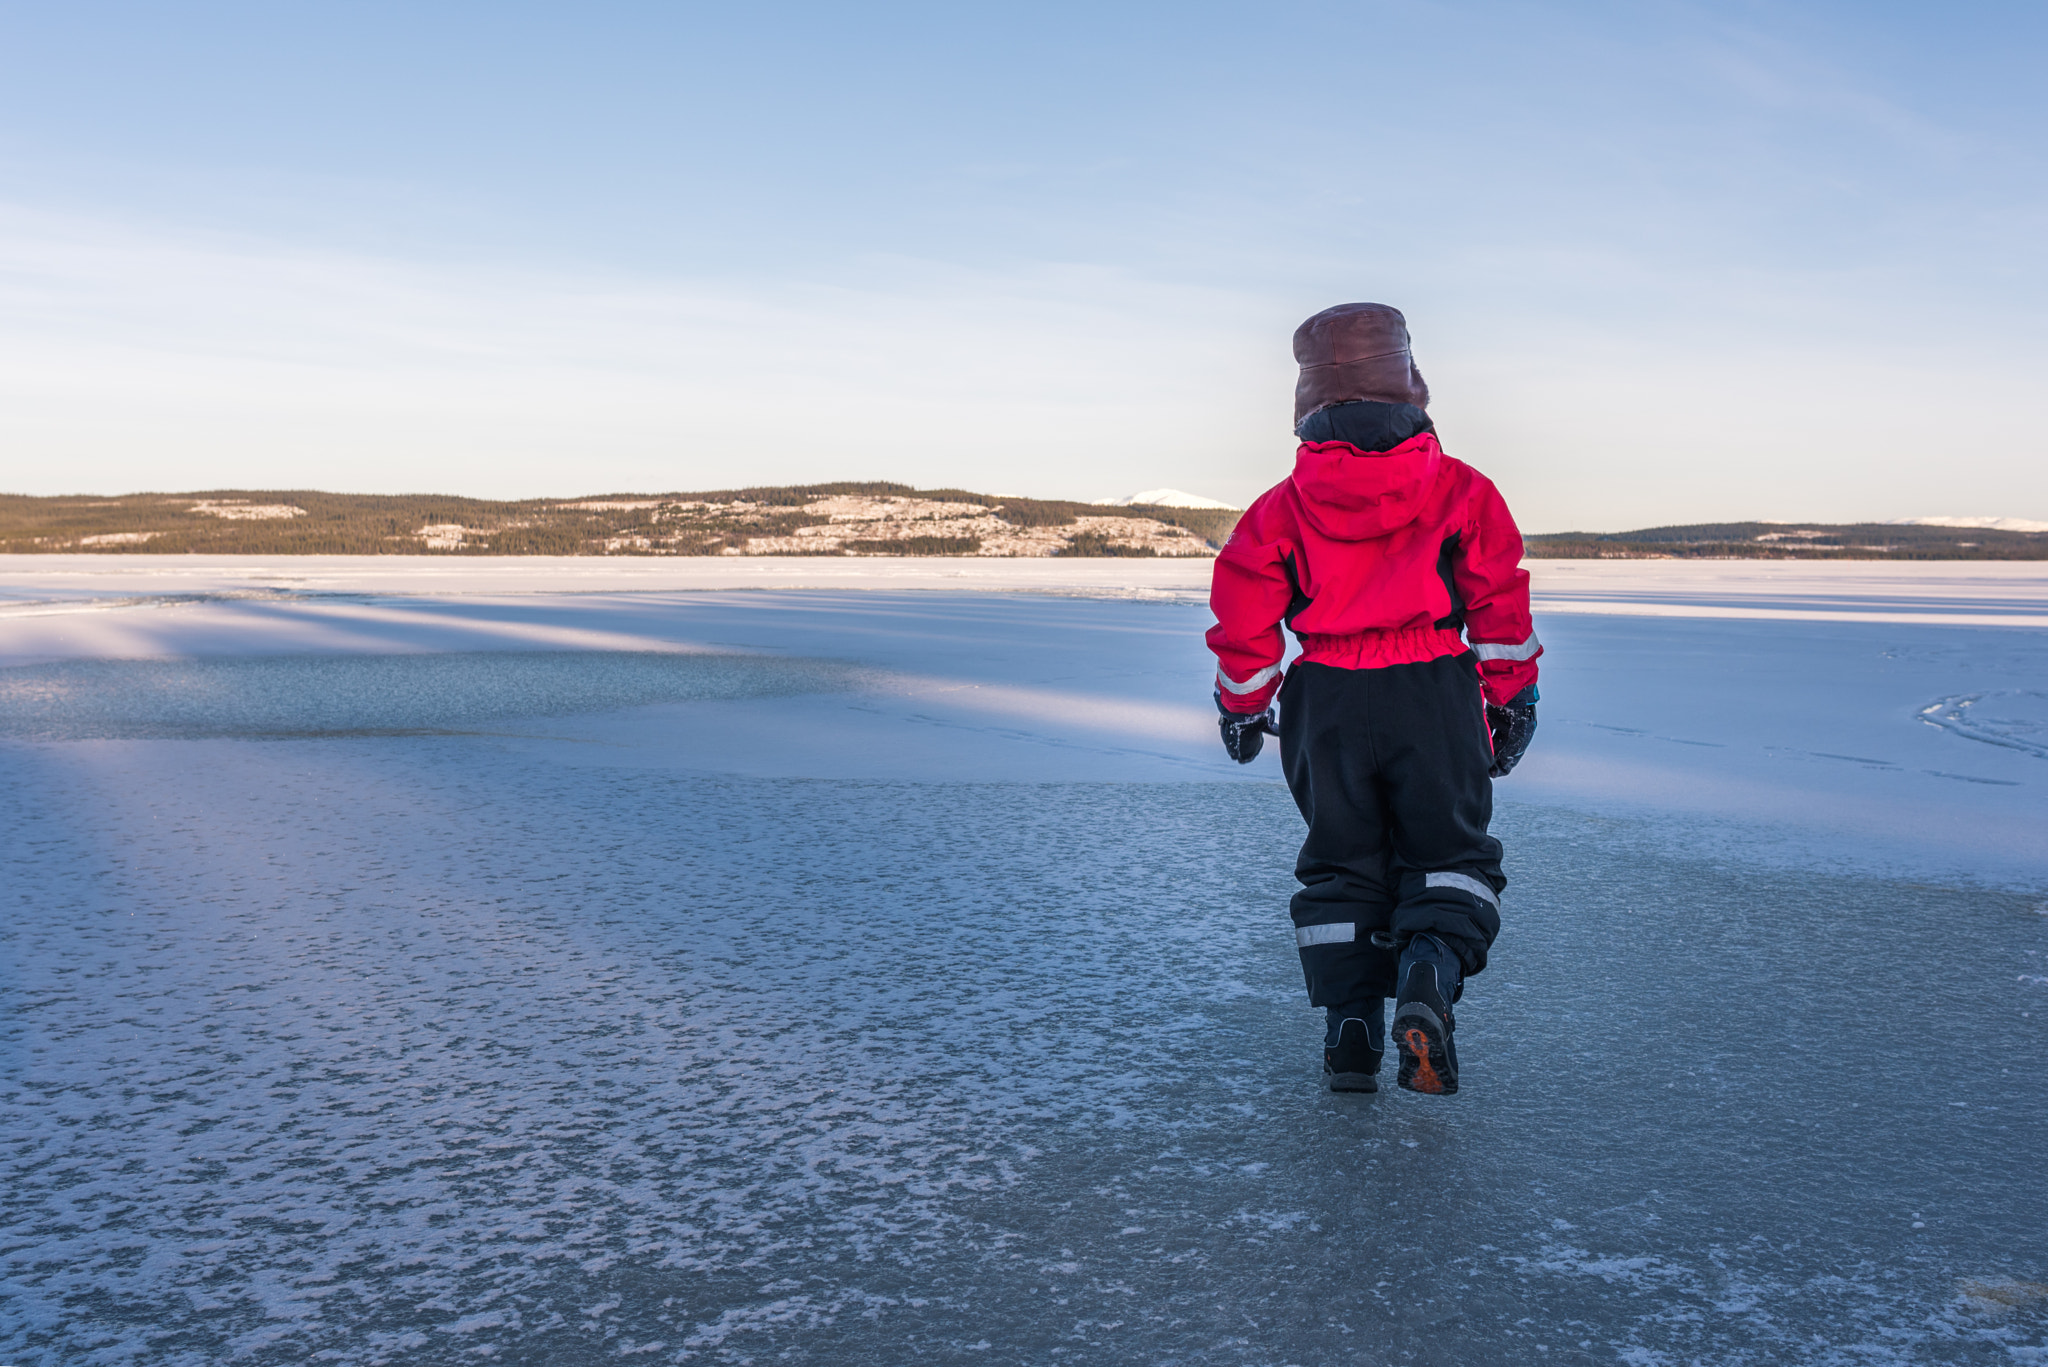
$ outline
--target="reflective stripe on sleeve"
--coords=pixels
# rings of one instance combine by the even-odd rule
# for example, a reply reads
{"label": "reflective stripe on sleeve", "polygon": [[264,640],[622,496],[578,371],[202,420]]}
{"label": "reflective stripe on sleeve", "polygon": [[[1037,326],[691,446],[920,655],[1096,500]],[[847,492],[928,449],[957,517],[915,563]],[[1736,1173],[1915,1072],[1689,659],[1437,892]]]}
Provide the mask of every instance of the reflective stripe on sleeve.
{"label": "reflective stripe on sleeve", "polygon": [[1482,881],[1463,874],[1452,872],[1431,872],[1426,875],[1425,886],[1454,888],[1471,894],[1499,909],[1500,903],[1497,895],[1491,886]]}
{"label": "reflective stripe on sleeve", "polygon": [[1541,644],[1533,630],[1530,637],[1519,645],[1480,643],[1474,642],[1471,647],[1479,660],[1510,660],[1521,661],[1531,659],[1541,648]]}
{"label": "reflective stripe on sleeve", "polygon": [[1249,694],[1256,691],[1277,676],[1280,671],[1278,665],[1267,667],[1257,672],[1242,684],[1234,682],[1219,668],[1217,674],[1217,680],[1220,687],[1228,692],[1239,695]]}
{"label": "reflective stripe on sleeve", "polygon": [[1298,946],[1304,948],[1314,945],[1354,942],[1356,938],[1356,923],[1333,923],[1299,927],[1296,932]]}

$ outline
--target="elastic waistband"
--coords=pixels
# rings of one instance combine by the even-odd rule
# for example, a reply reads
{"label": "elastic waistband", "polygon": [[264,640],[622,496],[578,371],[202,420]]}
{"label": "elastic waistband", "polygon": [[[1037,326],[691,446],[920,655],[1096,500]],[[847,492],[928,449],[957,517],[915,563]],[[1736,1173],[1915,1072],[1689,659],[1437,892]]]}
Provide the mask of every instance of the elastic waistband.
{"label": "elastic waistband", "polygon": [[1360,669],[1425,662],[1466,652],[1469,648],[1459,631],[1434,628],[1422,628],[1333,635],[1310,633],[1300,635],[1303,661],[1346,668]]}

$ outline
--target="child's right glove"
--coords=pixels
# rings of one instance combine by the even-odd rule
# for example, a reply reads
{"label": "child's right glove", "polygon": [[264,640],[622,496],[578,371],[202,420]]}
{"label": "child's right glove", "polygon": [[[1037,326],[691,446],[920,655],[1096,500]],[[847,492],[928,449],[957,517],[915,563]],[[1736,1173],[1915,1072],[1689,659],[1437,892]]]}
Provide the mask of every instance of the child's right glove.
{"label": "child's right glove", "polygon": [[1536,685],[1531,684],[1503,706],[1487,705],[1485,710],[1493,746],[1493,760],[1488,774],[1495,778],[1504,777],[1514,768],[1528,748],[1537,726],[1535,705],[1539,697]]}
{"label": "child's right glove", "polygon": [[1224,747],[1231,758],[1239,764],[1251,763],[1262,750],[1264,735],[1277,733],[1277,724],[1270,708],[1259,714],[1233,713],[1222,704],[1220,689],[1215,695],[1220,716],[1219,723]]}

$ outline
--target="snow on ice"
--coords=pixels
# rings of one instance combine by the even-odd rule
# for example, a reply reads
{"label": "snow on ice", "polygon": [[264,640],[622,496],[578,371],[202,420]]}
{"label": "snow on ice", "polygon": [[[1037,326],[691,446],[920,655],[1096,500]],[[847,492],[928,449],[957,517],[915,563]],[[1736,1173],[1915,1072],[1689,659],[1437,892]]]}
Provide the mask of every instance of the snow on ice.
{"label": "snow on ice", "polygon": [[1467,1089],[1453,1100],[1325,1093],[1285,913],[1298,822],[1269,756],[1240,771],[1214,741],[1199,565],[910,564],[228,561],[127,556],[19,558],[0,565],[0,830],[6,831],[5,1224],[0,1344],[9,1363],[867,1362],[1166,1363],[1992,1363],[2048,1358],[2043,1030],[2048,1028],[2048,575],[2031,566],[1536,564],[1545,700],[1531,757],[1499,789],[1511,884],[1501,945],[1459,1010]]}

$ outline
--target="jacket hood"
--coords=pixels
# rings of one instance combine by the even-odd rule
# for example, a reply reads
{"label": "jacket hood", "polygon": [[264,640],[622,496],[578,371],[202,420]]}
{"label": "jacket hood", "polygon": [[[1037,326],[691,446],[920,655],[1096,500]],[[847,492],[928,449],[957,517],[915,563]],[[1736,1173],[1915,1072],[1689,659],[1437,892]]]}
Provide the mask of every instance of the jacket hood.
{"label": "jacket hood", "polygon": [[1405,526],[1417,517],[1446,460],[1434,433],[1423,432],[1382,453],[1367,452],[1342,441],[1304,442],[1299,448],[1291,481],[1301,502],[1305,520],[1321,534],[1336,540],[1355,541],[1378,536]]}
{"label": "jacket hood", "polygon": [[1420,433],[1436,431],[1432,421],[1424,409],[1409,404],[1374,401],[1348,401],[1321,409],[1298,422],[1295,431],[1298,441],[1347,443],[1362,452],[1387,452]]}

